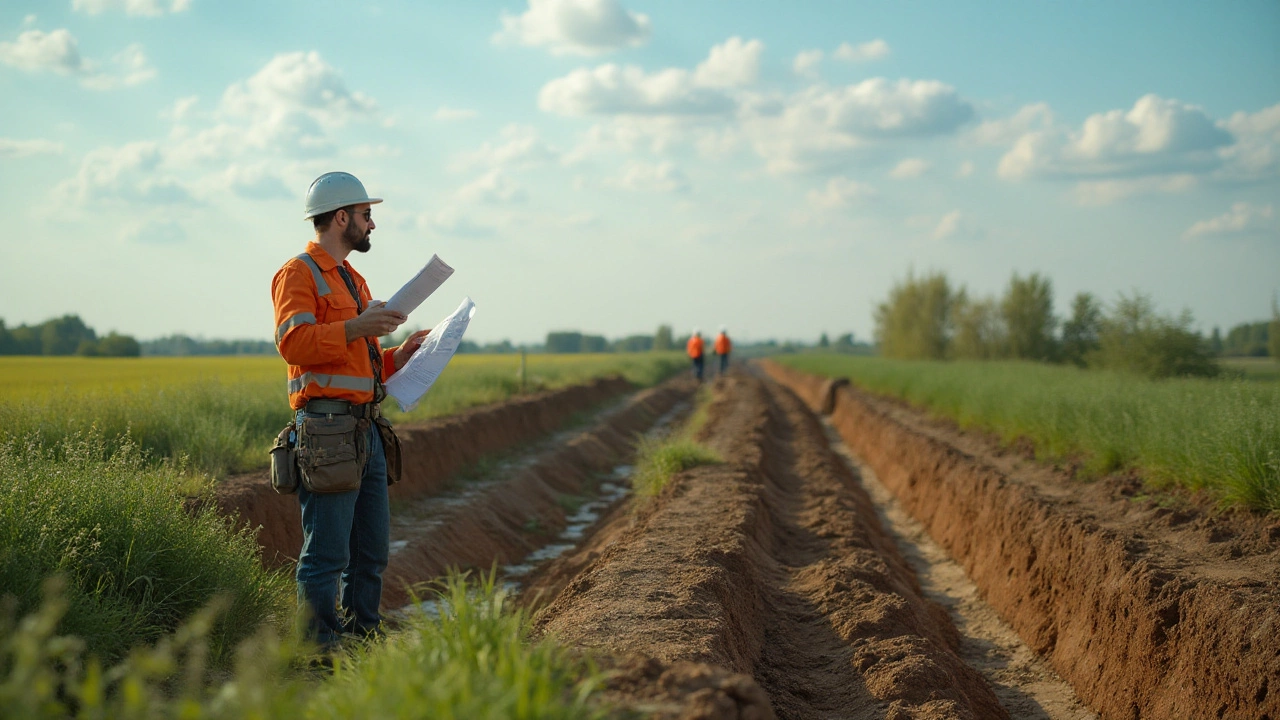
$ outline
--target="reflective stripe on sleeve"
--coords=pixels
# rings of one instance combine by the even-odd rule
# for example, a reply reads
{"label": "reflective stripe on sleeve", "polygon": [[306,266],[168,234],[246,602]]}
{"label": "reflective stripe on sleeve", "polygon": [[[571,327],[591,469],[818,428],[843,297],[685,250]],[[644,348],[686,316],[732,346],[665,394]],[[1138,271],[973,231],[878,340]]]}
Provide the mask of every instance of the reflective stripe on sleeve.
{"label": "reflective stripe on sleeve", "polygon": [[288,380],[288,390],[290,394],[300,392],[310,383],[314,383],[321,387],[343,389],[348,390],[374,392],[374,383],[372,377],[365,377],[304,372],[299,378]]}
{"label": "reflective stripe on sleeve", "polygon": [[322,272],[315,260],[308,253],[304,253],[296,257],[306,263],[311,271],[317,289],[317,293],[322,296],[329,294],[330,289],[326,281],[324,280]]}
{"label": "reflective stripe on sleeve", "polygon": [[287,332],[294,327],[301,325],[308,324],[314,325],[318,323],[314,313],[306,312],[308,313],[299,313],[289,318],[277,328],[275,340],[275,344],[278,346]]}

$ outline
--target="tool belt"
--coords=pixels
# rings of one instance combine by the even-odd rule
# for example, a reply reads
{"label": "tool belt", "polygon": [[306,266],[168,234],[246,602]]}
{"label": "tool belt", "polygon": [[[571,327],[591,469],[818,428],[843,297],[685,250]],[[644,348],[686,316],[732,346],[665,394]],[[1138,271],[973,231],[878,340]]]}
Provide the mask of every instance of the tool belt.
{"label": "tool belt", "polygon": [[318,414],[348,414],[360,419],[371,419],[380,417],[380,406],[375,403],[354,404],[347,400],[320,398],[316,398],[308,401],[303,408],[306,412]]}
{"label": "tool belt", "polygon": [[298,422],[291,422],[278,436],[271,450],[272,469],[271,478],[272,486],[280,494],[296,493],[299,483],[312,493],[332,493],[349,492],[359,488],[369,457],[369,429],[371,424],[376,427],[384,452],[388,485],[398,482],[401,476],[401,445],[390,422],[382,416],[377,403],[354,404],[346,400],[318,398],[307,402],[303,409],[308,413],[325,417],[307,417]]}

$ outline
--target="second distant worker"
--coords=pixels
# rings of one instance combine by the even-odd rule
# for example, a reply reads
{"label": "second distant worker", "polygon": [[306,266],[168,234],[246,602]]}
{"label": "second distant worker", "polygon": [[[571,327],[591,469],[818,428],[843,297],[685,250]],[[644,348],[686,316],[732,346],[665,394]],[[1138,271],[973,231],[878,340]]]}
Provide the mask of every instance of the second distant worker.
{"label": "second distant worker", "polygon": [[693,334],[687,342],[686,350],[688,355],[692,359],[694,377],[695,376],[699,382],[703,379],[704,365],[704,342],[698,329],[694,329]]}
{"label": "second distant worker", "polygon": [[732,344],[728,336],[726,326],[721,326],[715,339],[713,348],[715,353],[719,359],[719,374],[722,375],[727,372]]}

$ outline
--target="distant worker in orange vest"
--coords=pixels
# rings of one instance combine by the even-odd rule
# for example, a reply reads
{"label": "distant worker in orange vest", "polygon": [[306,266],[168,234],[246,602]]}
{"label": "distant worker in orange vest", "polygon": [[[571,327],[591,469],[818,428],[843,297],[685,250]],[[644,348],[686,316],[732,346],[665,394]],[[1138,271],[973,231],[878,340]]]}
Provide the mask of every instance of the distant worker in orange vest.
{"label": "distant worker in orange vest", "polygon": [[719,358],[719,374],[723,375],[727,371],[732,344],[727,334],[727,327],[722,325],[714,341],[714,352]]}
{"label": "distant worker in orange vest", "polygon": [[688,356],[692,359],[694,375],[700,382],[703,378],[704,364],[704,342],[698,329],[694,329],[693,334],[690,338],[687,343],[686,349]]}

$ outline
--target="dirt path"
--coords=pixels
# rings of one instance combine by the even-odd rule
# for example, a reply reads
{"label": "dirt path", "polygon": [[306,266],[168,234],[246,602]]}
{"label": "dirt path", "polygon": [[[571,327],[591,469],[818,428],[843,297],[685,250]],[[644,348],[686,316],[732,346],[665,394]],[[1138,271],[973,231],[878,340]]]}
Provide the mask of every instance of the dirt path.
{"label": "dirt path", "polygon": [[957,563],[929,537],[923,526],[911,517],[870,468],[845,445],[829,421],[823,420],[830,446],[844,458],[873,502],[882,524],[896,540],[899,550],[913,569],[927,598],[946,608],[961,637],[959,656],[964,662],[981,673],[1011,716],[1019,720],[1094,720],[1097,716],[1080,702],[1073,689],[1036,655],[980,596],[977,588]]}

